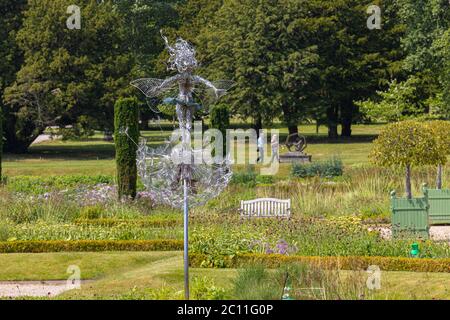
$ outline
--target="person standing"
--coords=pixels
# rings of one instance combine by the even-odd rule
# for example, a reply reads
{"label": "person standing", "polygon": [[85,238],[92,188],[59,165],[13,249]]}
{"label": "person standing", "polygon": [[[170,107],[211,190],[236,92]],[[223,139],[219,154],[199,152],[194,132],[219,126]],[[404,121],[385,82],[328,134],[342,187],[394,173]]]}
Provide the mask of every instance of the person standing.
{"label": "person standing", "polygon": [[259,163],[263,163],[264,161],[264,154],[265,142],[263,136],[265,135],[261,134],[260,135],[257,141],[257,146],[259,155],[258,156],[257,162]]}
{"label": "person standing", "polygon": [[279,162],[280,161],[279,156],[279,142],[278,135],[274,134],[273,133],[271,140],[271,144],[272,154],[271,162],[272,164],[275,159]]}

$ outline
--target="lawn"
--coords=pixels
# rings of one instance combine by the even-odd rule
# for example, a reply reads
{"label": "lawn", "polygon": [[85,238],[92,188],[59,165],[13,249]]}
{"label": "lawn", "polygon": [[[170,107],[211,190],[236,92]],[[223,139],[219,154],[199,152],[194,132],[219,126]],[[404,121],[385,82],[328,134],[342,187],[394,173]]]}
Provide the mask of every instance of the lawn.
{"label": "lawn", "polygon": [[[234,179],[222,194],[205,205],[191,210],[190,252],[207,255],[206,266],[220,266],[224,257],[238,253],[266,254],[285,242],[293,254],[305,256],[365,256],[408,257],[412,240],[383,240],[378,233],[368,231],[369,226],[388,225],[390,221],[389,193],[394,189],[403,194],[403,171],[373,167],[368,160],[372,142],[383,125],[354,125],[354,139],[343,139],[330,143],[327,139],[325,127],[320,127],[318,134],[314,125],[302,125],[299,130],[308,137],[309,145],[307,151],[315,161],[339,157],[344,165],[344,175],[337,177],[323,177],[301,178],[292,176],[290,164],[281,164],[279,173],[269,180],[258,175],[260,166],[234,166]],[[26,155],[6,155],[3,167],[8,182],[0,188],[0,242],[53,240],[57,241],[90,240],[182,240],[182,212],[164,206],[156,205],[144,195],[134,202],[118,202],[114,182],[115,177],[114,144],[103,141],[100,133],[85,141],[48,141],[32,146]],[[82,279],[94,281],[83,284],[83,289],[67,292],[57,298],[70,299],[177,299],[182,297],[182,256],[180,252],[120,252],[80,253],[62,252],[58,253],[34,253],[0,254],[0,281],[27,280],[56,280],[67,279],[67,266],[74,265],[80,266]],[[390,299],[449,299],[450,274],[431,273],[395,272],[383,272],[382,290],[372,292],[369,298]],[[240,201],[268,197],[292,200],[292,219],[288,221],[241,221],[238,212]],[[224,292],[224,298],[235,299],[234,284],[241,271],[234,269],[193,269],[191,273],[193,292],[218,287],[216,294]],[[424,241],[420,243],[422,258],[450,258],[450,248],[447,243]],[[413,170],[413,193],[420,196],[422,183],[434,184],[435,168],[427,168]],[[169,136],[171,125],[165,124],[164,128],[143,132],[149,145],[158,146]],[[287,137],[287,129],[273,124],[281,133],[281,142]],[[342,276],[350,279],[357,273],[342,270]],[[249,124],[232,123],[233,127],[249,128]],[[447,165],[444,181],[450,181],[450,171]],[[256,146],[246,146],[255,154]]]}
{"label": "lawn", "polygon": [[[11,280],[62,280],[67,279],[66,269],[70,265],[78,265],[81,270],[82,279],[91,279],[96,281],[83,284],[80,290],[67,291],[56,299],[103,299],[148,298],[150,292],[177,292],[183,289],[182,252],[104,252],[102,253],[57,253],[35,254],[6,254],[0,255],[0,281]],[[381,281],[381,290],[376,290],[370,298],[377,299],[450,299],[450,289],[447,285],[450,281],[450,274],[446,273],[388,272],[382,272]],[[233,283],[238,273],[237,269],[204,269],[192,268],[191,273],[191,279],[206,277],[214,283],[217,287],[225,289],[227,298],[233,299]],[[350,271],[342,271],[343,277],[350,277]]]}
{"label": "lawn", "polygon": [[[6,176],[27,175],[56,175],[81,174],[85,175],[100,174],[107,174],[111,175],[115,173],[114,150],[114,144],[110,142],[103,142],[99,133],[85,141],[65,141],[57,140],[44,142],[31,146],[29,153],[22,155],[14,155],[6,154],[3,161],[3,171]],[[307,153],[313,155],[313,159],[320,160],[327,159],[334,156],[340,156],[346,165],[364,164],[368,162],[367,156],[371,147],[371,141],[381,129],[383,125],[354,125],[354,137],[350,140],[346,139],[333,143],[328,143],[326,135],[326,128],[321,126],[317,135],[315,125],[303,125],[299,127],[301,133],[307,136],[309,143]],[[167,123],[161,130],[156,128],[152,131],[144,131],[140,133],[147,138],[150,145],[159,145],[171,134]],[[287,134],[287,129],[274,124],[274,127],[280,130],[280,142],[283,143]],[[248,127],[248,125],[235,123],[233,127]]]}

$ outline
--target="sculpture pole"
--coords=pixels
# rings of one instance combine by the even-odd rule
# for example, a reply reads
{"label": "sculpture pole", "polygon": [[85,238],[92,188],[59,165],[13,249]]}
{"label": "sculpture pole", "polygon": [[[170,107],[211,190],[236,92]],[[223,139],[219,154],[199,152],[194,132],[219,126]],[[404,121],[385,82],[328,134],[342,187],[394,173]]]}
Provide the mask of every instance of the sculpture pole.
{"label": "sculpture pole", "polygon": [[184,277],[185,299],[189,300],[189,262],[188,239],[189,239],[188,234],[188,224],[189,220],[188,211],[188,182],[186,178],[184,180]]}

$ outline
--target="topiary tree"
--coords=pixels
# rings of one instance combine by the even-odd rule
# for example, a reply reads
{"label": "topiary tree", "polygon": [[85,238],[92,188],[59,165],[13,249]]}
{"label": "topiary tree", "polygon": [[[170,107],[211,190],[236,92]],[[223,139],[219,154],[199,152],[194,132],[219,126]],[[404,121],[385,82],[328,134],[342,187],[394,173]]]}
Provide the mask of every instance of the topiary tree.
{"label": "topiary tree", "polygon": [[229,110],[227,106],[222,104],[220,104],[212,107],[210,111],[210,119],[211,127],[220,131],[221,131],[223,138],[223,147],[224,155],[226,152],[226,131],[229,127],[230,123],[230,114]]}
{"label": "topiary tree", "polygon": [[137,146],[136,144],[139,138],[139,114],[138,107],[139,103],[137,99],[133,98],[121,98],[115,103],[114,114],[115,138],[116,160],[117,170],[118,192],[119,198],[126,197],[130,197],[134,199],[136,195],[137,175],[136,155],[137,151]]}
{"label": "topiary tree", "polygon": [[412,199],[411,178],[411,169],[413,166],[432,165],[436,165],[445,161],[445,156],[441,151],[431,129],[426,125],[417,121],[410,120],[399,122],[388,125],[383,129],[378,138],[374,142],[374,147],[370,155],[371,160],[376,164],[387,167],[390,166],[400,166],[406,169],[405,189],[408,199]]}
{"label": "topiary tree", "polygon": [[443,168],[447,162],[450,154],[450,121],[445,121],[438,120],[434,121],[431,121],[426,124],[432,130],[434,138],[435,138],[437,143],[437,147],[442,155],[444,155],[442,162],[438,163],[437,175],[436,184],[437,189],[442,189],[442,182]]}

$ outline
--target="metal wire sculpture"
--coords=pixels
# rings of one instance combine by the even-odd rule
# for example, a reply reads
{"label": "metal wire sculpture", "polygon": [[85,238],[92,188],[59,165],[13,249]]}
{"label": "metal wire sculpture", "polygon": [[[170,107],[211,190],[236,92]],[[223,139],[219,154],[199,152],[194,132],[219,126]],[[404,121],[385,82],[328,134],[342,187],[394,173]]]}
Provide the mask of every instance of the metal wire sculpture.
{"label": "metal wire sculpture", "polygon": [[[154,195],[155,201],[172,206],[184,208],[184,244],[185,280],[185,297],[189,300],[188,253],[188,207],[202,204],[215,197],[227,186],[232,176],[231,161],[227,158],[211,163],[203,161],[203,153],[209,145],[202,145],[201,149],[192,149],[191,136],[194,113],[209,104],[215,102],[226,93],[233,85],[232,81],[223,80],[215,82],[211,82],[193,73],[198,66],[194,47],[181,38],[177,39],[175,46],[171,46],[167,38],[160,32],[170,56],[168,63],[168,70],[177,70],[177,74],[164,80],[151,78],[134,80],[131,84],[142,92],[149,99],[161,99],[164,104],[175,106],[181,135],[181,145],[175,145],[177,141],[167,141],[164,146],[157,148],[150,148],[144,139],[139,144],[137,158],[138,171],[141,179],[149,192]],[[194,96],[198,91],[203,91],[203,98],[199,104],[194,100]],[[172,94],[176,89],[177,95]]]}

